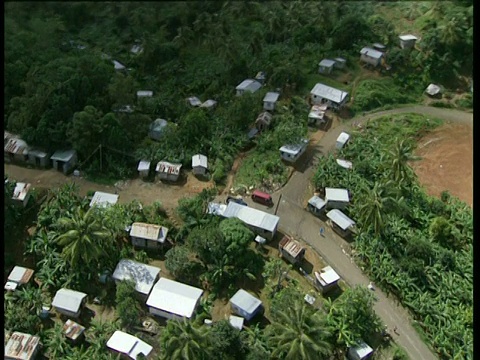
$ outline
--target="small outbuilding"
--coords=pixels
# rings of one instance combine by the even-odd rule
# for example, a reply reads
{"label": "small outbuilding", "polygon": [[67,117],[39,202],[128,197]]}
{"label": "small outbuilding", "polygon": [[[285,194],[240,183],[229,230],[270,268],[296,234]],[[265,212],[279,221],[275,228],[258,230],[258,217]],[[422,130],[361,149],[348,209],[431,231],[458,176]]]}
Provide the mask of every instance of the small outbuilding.
{"label": "small outbuilding", "polygon": [[363,47],[360,52],[361,56],[360,57],[360,61],[371,65],[375,67],[381,64],[382,60],[385,56],[383,52],[367,47]]}
{"label": "small outbuilding", "polygon": [[257,73],[255,77],[255,80],[259,82],[263,85],[265,83],[266,79],[266,73],[262,71],[261,71]]}
{"label": "small outbuilding", "polygon": [[138,90],[136,96],[137,94],[137,98],[149,98],[153,97],[153,91],[147,90]]}
{"label": "small outbuilding", "polygon": [[50,158],[52,162],[52,167],[57,170],[61,171],[66,174],[76,166],[77,162],[77,151],[73,150],[61,150],[55,152]]}
{"label": "small outbuilding", "polygon": [[28,157],[29,149],[28,144],[17,136],[5,131],[4,134],[4,162],[23,162],[27,161]]}
{"label": "small outbuilding", "polygon": [[201,154],[197,154],[192,156],[192,172],[196,175],[205,175],[208,170],[208,160],[206,156]]}
{"label": "small outbuilding", "polygon": [[89,207],[96,206],[101,208],[105,208],[109,206],[114,205],[118,202],[119,195],[98,191],[96,191],[93,196],[90,203]]}
{"label": "small outbuilding", "polygon": [[441,90],[440,86],[436,85],[432,83],[427,87],[425,91],[429,96],[434,97],[441,97]]}
{"label": "small outbuilding", "polygon": [[7,290],[14,291],[20,286],[27,284],[31,279],[35,270],[19,266],[15,266],[10,273],[7,279],[4,289]]}
{"label": "small outbuilding", "polygon": [[386,48],[387,47],[383,44],[379,43],[373,43],[372,45],[373,49],[374,49],[381,52],[385,52]]}
{"label": "small outbuilding", "polygon": [[285,145],[279,148],[280,154],[282,159],[288,162],[293,163],[297,161],[306,150],[308,145],[308,140],[306,139],[302,139],[301,143],[295,144],[291,144]]}
{"label": "small outbuilding", "polygon": [[353,167],[353,166],[352,162],[346,160],[340,159],[336,159],[337,164],[342,167],[346,169],[352,169]]}
{"label": "small outbuilding", "polygon": [[191,106],[196,107],[200,106],[202,103],[199,99],[198,97],[190,97],[186,99],[188,100],[187,101]]}
{"label": "small outbuilding", "polygon": [[318,196],[314,195],[313,197],[308,200],[307,209],[313,214],[318,216],[323,214],[325,210],[326,206],[326,201],[322,199]]}
{"label": "small outbuilding", "polygon": [[17,182],[13,193],[12,199],[21,203],[25,208],[27,205],[31,195],[30,191],[32,187],[30,183]]}
{"label": "small outbuilding", "polygon": [[358,345],[353,347],[348,348],[347,357],[350,360],[364,360],[370,357],[373,353],[373,349],[367,344],[363,341]]}
{"label": "small outbuilding", "polygon": [[279,243],[278,249],[282,257],[286,259],[291,263],[295,265],[301,262],[305,255],[306,249],[300,242],[286,235],[285,235]]}
{"label": "small outbuilding", "polygon": [[243,289],[239,289],[229,301],[231,305],[232,311],[237,314],[244,318],[248,321],[252,319],[257,314],[262,311],[262,301],[249,293]]}
{"label": "small outbuilding", "polygon": [[185,318],[190,319],[192,316],[199,303],[203,290],[195,287],[162,277],[154,286],[147,300],[146,304],[149,308],[150,313],[156,315],[169,319],[180,319]]}
{"label": "small outbuilding", "polygon": [[318,64],[319,66],[319,73],[324,74],[330,74],[333,70],[335,65],[335,61],[330,59],[324,59]]}
{"label": "small outbuilding", "polygon": [[263,99],[263,106],[264,110],[273,111],[275,108],[276,103],[280,95],[278,92],[267,92],[264,98]]}
{"label": "small outbuilding", "polygon": [[326,207],[329,209],[335,208],[336,209],[344,209],[349,203],[350,198],[349,197],[349,193],[347,189],[325,187],[325,201],[327,202]]}
{"label": "small outbuilding", "polygon": [[401,35],[399,36],[400,42],[400,47],[403,49],[409,49],[414,47],[417,40],[417,37],[413,35],[409,34],[405,34],[407,35]]}
{"label": "small outbuilding", "polygon": [[349,95],[348,92],[343,91],[326,85],[321,83],[317,83],[311,91],[310,94],[310,100],[313,105],[321,105],[325,104],[334,109],[339,109],[343,107],[346,103]]}
{"label": "small outbuilding", "polygon": [[63,331],[68,341],[69,341],[74,344],[78,343],[84,339],[84,335],[85,327],[69,319],[68,319],[64,325],[63,327]]}
{"label": "small outbuilding", "polygon": [[341,211],[337,209],[332,209],[326,214],[328,218],[328,222],[337,233],[343,237],[349,237],[352,233],[356,232],[355,227],[355,222],[346,215]]}
{"label": "small outbuilding", "polygon": [[148,134],[151,139],[158,141],[160,141],[164,131],[167,126],[168,122],[166,120],[158,118],[150,124],[149,132]]}
{"label": "small outbuilding", "polygon": [[28,154],[28,163],[36,167],[41,168],[47,168],[49,165],[49,158],[48,153],[38,149],[29,149]]}
{"label": "small outbuilding", "polygon": [[150,161],[142,160],[140,160],[137,169],[140,177],[148,177],[151,163]]}
{"label": "small outbuilding", "polygon": [[168,228],[155,224],[151,224],[139,222],[136,222],[132,224],[130,231],[130,236],[132,241],[132,245],[136,247],[146,248],[151,249],[161,249],[165,243],[168,232]]}
{"label": "small outbuilding", "polygon": [[199,106],[199,107],[203,108],[212,109],[216,107],[217,103],[217,101],[210,99],[208,99]]}
{"label": "small outbuilding", "polygon": [[159,180],[176,181],[178,180],[180,173],[182,165],[183,164],[178,164],[170,163],[165,161],[161,161],[157,163],[156,170],[156,175]]}
{"label": "small outbuilding", "polygon": [[346,64],[346,59],[339,57],[338,57],[334,59],[335,61],[334,67],[340,69],[344,69]]}
{"label": "small outbuilding", "polygon": [[41,346],[40,341],[40,337],[20,332],[13,332],[6,343],[5,347],[4,358],[6,360],[34,360],[37,356]]}
{"label": "small outbuilding", "polygon": [[246,320],[242,317],[237,316],[233,315],[230,315],[229,318],[229,323],[235,328],[239,330],[242,330],[243,328],[244,320]]}
{"label": "small outbuilding", "polygon": [[337,149],[341,149],[346,145],[350,138],[350,136],[349,134],[345,132],[341,132],[339,136],[337,137],[335,147]]}
{"label": "small outbuilding", "polygon": [[85,293],[68,289],[62,288],[56,292],[56,294],[52,302],[52,306],[54,306],[57,311],[62,314],[71,317],[78,318],[81,312],[82,308],[86,301],[87,295]]}
{"label": "small outbuilding", "polygon": [[262,85],[259,81],[252,79],[247,79],[242,82],[236,87],[236,95],[239,96],[243,95],[246,92],[254,93],[259,90],[262,86]]}
{"label": "small outbuilding", "polygon": [[324,104],[325,105],[314,105],[312,106],[308,115],[308,124],[311,125],[317,125],[325,124],[326,122],[326,116],[325,116],[328,106]]}
{"label": "small outbuilding", "polygon": [[326,266],[319,271],[321,272],[315,272],[315,284],[323,294],[327,292],[338,285],[338,281],[340,277],[333,269],[331,266]]}
{"label": "small outbuilding", "polygon": [[160,268],[145,264],[129,259],[121,259],[117,265],[112,276],[116,283],[127,280],[135,282],[135,290],[145,297],[148,296],[159,276],[161,270]]}
{"label": "small outbuilding", "polygon": [[259,132],[266,130],[267,129],[268,129],[271,123],[272,119],[272,114],[267,111],[263,111],[263,112],[259,114],[255,122],[255,125]]}
{"label": "small outbuilding", "polygon": [[114,65],[114,69],[117,71],[125,70],[126,69],[125,65],[124,65],[118,61],[116,60],[114,60],[112,61]]}
{"label": "small outbuilding", "polygon": [[153,347],[136,337],[120,330],[116,330],[114,333],[106,343],[107,347],[115,351],[123,354],[129,357],[134,360],[138,359],[138,354],[143,354],[147,359],[153,348]]}

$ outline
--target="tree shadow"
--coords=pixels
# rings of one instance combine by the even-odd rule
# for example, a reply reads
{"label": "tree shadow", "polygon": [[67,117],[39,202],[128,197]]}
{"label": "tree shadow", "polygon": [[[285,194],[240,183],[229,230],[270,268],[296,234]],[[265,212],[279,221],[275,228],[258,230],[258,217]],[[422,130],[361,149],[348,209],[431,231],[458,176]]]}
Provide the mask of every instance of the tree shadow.
{"label": "tree shadow", "polygon": [[337,286],[334,287],[330,289],[325,293],[322,295],[323,297],[331,300],[334,301],[340,297],[343,293],[343,291],[341,287],[337,285]]}
{"label": "tree shadow", "polygon": [[[305,272],[306,273],[310,275],[313,275],[313,268],[314,268],[313,264],[309,262],[306,258],[304,258],[297,264],[296,268],[301,267]],[[302,275],[304,274],[298,269],[297,269]]]}

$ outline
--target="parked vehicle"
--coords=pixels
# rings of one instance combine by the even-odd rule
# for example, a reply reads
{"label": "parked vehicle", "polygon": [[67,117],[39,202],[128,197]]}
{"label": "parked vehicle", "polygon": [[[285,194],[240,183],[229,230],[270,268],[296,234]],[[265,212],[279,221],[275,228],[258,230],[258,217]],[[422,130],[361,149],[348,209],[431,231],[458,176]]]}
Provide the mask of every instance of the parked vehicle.
{"label": "parked vehicle", "polygon": [[248,204],[244,201],[242,197],[227,196],[226,200],[226,204],[227,204],[231,201],[235,202],[241,205],[248,206]]}
{"label": "parked vehicle", "polygon": [[260,190],[255,190],[252,194],[251,196],[252,200],[258,203],[268,206],[273,206],[273,201],[271,195],[268,194],[264,192],[258,191]]}

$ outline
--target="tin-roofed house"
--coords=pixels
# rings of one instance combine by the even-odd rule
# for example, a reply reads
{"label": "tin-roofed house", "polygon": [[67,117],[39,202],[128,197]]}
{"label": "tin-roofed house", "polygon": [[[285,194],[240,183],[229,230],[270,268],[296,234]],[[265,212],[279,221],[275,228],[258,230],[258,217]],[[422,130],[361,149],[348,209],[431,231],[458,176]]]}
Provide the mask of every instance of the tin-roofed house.
{"label": "tin-roofed house", "polygon": [[205,175],[208,169],[208,160],[206,156],[201,154],[197,154],[192,156],[192,172],[196,175]]}
{"label": "tin-roofed house", "polygon": [[165,119],[161,119],[159,118],[152,122],[149,129],[149,133],[148,134],[151,139],[158,141],[160,141],[161,138],[168,124],[168,123]]}
{"label": "tin-roofed house", "polygon": [[49,165],[49,158],[48,153],[38,149],[29,149],[28,154],[28,163],[36,167],[43,168],[47,168]]}
{"label": "tin-roofed house", "polygon": [[334,68],[340,69],[344,69],[346,64],[346,59],[339,57],[338,57],[334,59],[335,61]]}
{"label": "tin-roofed house", "polygon": [[381,52],[385,52],[386,48],[386,46],[384,44],[380,43],[373,43],[372,45],[373,49],[374,49]]}
{"label": "tin-roofed house", "polygon": [[5,290],[15,291],[17,288],[30,282],[34,272],[34,270],[27,268],[19,266],[15,266],[10,273],[7,279],[5,286]]}
{"label": "tin-roofed house", "polygon": [[335,272],[331,266],[326,266],[319,271],[321,272],[314,272],[315,276],[315,284],[320,291],[324,294],[331,290],[333,288],[338,286],[338,281],[340,280],[340,276]]}
{"label": "tin-roofed house", "polygon": [[31,196],[31,191],[30,191],[32,187],[30,183],[17,182],[12,196],[12,199],[20,203],[25,207],[26,207]]}
{"label": "tin-roofed house", "polygon": [[200,106],[202,103],[198,97],[191,97],[187,98],[187,101],[191,106],[196,107]]}
{"label": "tin-roofed house", "polygon": [[314,195],[313,197],[308,200],[307,209],[312,213],[315,215],[319,216],[323,214],[324,214],[326,206],[326,201],[322,199],[318,196]]}
{"label": "tin-roofed house", "polygon": [[252,79],[247,79],[242,82],[236,87],[236,95],[239,96],[243,95],[246,92],[254,93],[259,90],[262,86],[262,85],[259,81]]}
{"label": "tin-roofed house", "polygon": [[282,159],[288,162],[293,163],[297,161],[306,150],[308,145],[308,140],[306,139],[302,139],[301,143],[295,144],[291,144],[285,145],[279,148],[280,154]]}
{"label": "tin-roofed house", "polygon": [[77,344],[84,340],[84,335],[85,327],[75,322],[70,319],[68,319],[63,326],[63,332],[65,335],[68,341],[73,344]]}
{"label": "tin-roofed house", "polygon": [[83,306],[86,302],[87,296],[85,293],[63,288],[56,292],[56,294],[52,302],[52,306],[60,313],[67,316],[77,318],[79,317]]}
{"label": "tin-roofed house", "polygon": [[326,117],[326,113],[328,106],[325,104],[321,105],[314,105],[312,106],[308,115],[308,124],[311,125],[316,125],[316,126],[320,125],[325,124],[327,120]]}
{"label": "tin-roofed house", "polygon": [[118,202],[119,195],[98,191],[96,191],[93,196],[89,205],[91,207],[96,206],[101,208],[105,208],[109,206],[114,205]]}
{"label": "tin-roofed house", "polygon": [[326,104],[330,107],[336,110],[342,108],[346,104],[349,95],[348,92],[343,91],[326,85],[321,83],[317,83],[311,91],[310,95],[310,99],[313,105],[319,105]]}
{"label": "tin-roofed house", "polygon": [[136,94],[138,99],[143,98],[149,98],[153,97],[153,91],[147,90],[138,90]]}
{"label": "tin-roofed house", "polygon": [[380,51],[367,47],[363,47],[360,52],[361,55],[359,60],[375,67],[381,65],[382,61],[383,58],[384,60],[384,53]]}
{"label": "tin-roofed house", "polygon": [[367,344],[363,341],[361,341],[359,345],[348,348],[347,357],[349,360],[364,360],[370,357],[373,353],[373,349]]}
{"label": "tin-roofed house", "polygon": [[244,318],[248,321],[250,320],[262,311],[262,301],[249,293],[243,289],[239,289],[229,301],[231,305],[232,311],[237,314]]}
{"label": "tin-roofed house", "polygon": [[135,290],[146,298],[150,293],[155,283],[159,279],[160,268],[145,264],[129,259],[121,259],[117,265],[112,276],[113,279],[117,284],[122,281],[133,281],[135,284]]}
{"label": "tin-roofed house", "polygon": [[61,171],[65,174],[69,173],[74,167],[77,163],[77,151],[73,150],[60,150],[55,152],[50,158],[52,162],[52,167],[57,170]]}
{"label": "tin-roofed house", "polygon": [[172,280],[162,277],[154,286],[147,300],[146,304],[149,308],[149,313],[169,319],[180,319],[185,318],[190,319],[193,315],[200,301],[203,290],[195,287]]}
{"label": "tin-roofed house", "polygon": [[342,212],[337,209],[332,209],[326,214],[329,220],[327,222],[333,229],[336,232],[341,236],[345,238],[349,237],[354,233],[356,233],[355,222]]}
{"label": "tin-roofed house", "polygon": [[40,341],[40,337],[20,332],[13,332],[6,343],[5,347],[4,358],[6,360],[32,360],[36,359],[41,346]]}
{"label": "tin-roofed house", "polygon": [[350,198],[349,193],[347,189],[325,187],[325,200],[327,203],[326,205],[327,209],[343,209],[350,204]]}
{"label": "tin-roofed house", "polygon": [[266,110],[273,111],[275,108],[276,102],[277,102],[280,95],[278,92],[267,92],[264,98],[263,99],[263,109]]}
{"label": "tin-roofed house", "polygon": [[156,170],[156,175],[159,180],[176,181],[178,180],[180,173],[182,165],[183,164],[178,164],[170,163],[165,161],[161,161],[157,163]]}
{"label": "tin-roofed house", "polygon": [[132,241],[132,245],[136,247],[152,249],[161,249],[163,246],[166,240],[168,232],[168,228],[164,227],[160,225],[143,223],[141,222],[136,222],[132,224],[130,231],[130,236]]}
{"label": "tin-roofed house", "polygon": [[329,74],[333,71],[335,63],[335,61],[330,59],[324,59],[320,61],[319,66],[319,73],[324,74]]}
{"label": "tin-roofed house", "polygon": [[278,249],[282,257],[286,259],[291,263],[295,265],[301,262],[305,255],[306,248],[299,242],[286,235],[285,235],[279,243]]}
{"label": "tin-roofed house", "polygon": [[267,111],[263,111],[263,112],[259,114],[255,122],[255,125],[259,132],[263,131],[269,128],[270,125],[272,120],[272,114]]}
{"label": "tin-roofed house", "polygon": [[217,103],[217,101],[210,99],[208,99],[199,106],[199,107],[208,109],[212,109],[216,107]]}
{"label": "tin-roofed house", "polygon": [[139,176],[143,178],[148,177],[150,169],[151,161],[141,160],[138,165],[137,170],[139,174]]}
{"label": "tin-roofed house", "polygon": [[153,347],[136,337],[120,330],[116,330],[107,342],[106,344],[108,348],[115,351],[125,355],[134,360],[138,359],[140,354],[143,354],[148,360],[148,357],[152,351]]}
{"label": "tin-roofed house", "polygon": [[342,148],[346,145],[350,138],[350,136],[349,134],[345,132],[341,132],[336,140],[335,148],[337,149],[341,149]]}
{"label": "tin-roofed house", "polygon": [[114,66],[114,69],[117,71],[121,71],[126,69],[125,65],[124,65],[118,61],[117,60],[113,60],[112,62]]}
{"label": "tin-roofed house", "polygon": [[5,131],[4,134],[4,162],[17,162],[22,163],[27,161],[28,157],[29,149],[28,144],[17,136]]}
{"label": "tin-roofed house", "polygon": [[433,84],[429,84],[425,91],[429,96],[437,98],[441,98],[441,90],[440,86],[436,85],[432,83]]}
{"label": "tin-roofed house", "polygon": [[417,40],[417,37],[413,35],[409,34],[405,34],[407,35],[401,35],[399,36],[400,42],[400,47],[403,49],[410,49],[414,47]]}

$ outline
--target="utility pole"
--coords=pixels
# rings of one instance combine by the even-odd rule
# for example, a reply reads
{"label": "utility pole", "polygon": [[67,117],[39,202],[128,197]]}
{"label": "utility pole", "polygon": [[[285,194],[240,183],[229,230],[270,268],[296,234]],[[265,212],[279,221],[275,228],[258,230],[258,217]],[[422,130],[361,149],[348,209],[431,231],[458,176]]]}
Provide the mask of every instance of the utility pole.
{"label": "utility pole", "polygon": [[99,147],[100,151],[100,171],[103,172],[102,159],[102,146],[100,143]]}

